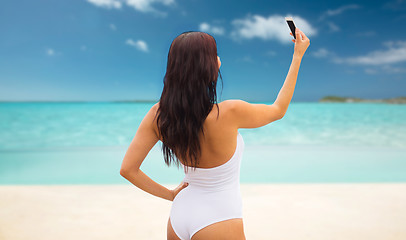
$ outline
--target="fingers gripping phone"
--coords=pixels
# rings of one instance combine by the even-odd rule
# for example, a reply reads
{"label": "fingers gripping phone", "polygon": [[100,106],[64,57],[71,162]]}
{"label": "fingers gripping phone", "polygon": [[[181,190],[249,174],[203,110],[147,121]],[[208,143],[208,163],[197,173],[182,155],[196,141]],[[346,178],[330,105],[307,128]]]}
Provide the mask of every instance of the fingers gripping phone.
{"label": "fingers gripping phone", "polygon": [[293,18],[291,17],[285,17],[285,19],[292,33],[292,34],[296,40],[296,33],[295,35],[296,28],[295,23],[294,25]]}

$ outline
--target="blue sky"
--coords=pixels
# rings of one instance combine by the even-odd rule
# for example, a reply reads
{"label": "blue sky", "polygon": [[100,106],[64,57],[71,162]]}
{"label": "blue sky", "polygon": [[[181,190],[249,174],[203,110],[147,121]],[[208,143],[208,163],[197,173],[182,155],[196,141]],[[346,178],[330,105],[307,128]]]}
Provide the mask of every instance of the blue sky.
{"label": "blue sky", "polygon": [[215,37],[222,63],[223,91],[219,85],[219,100],[240,98],[249,101],[274,101],[284,81],[290,65],[294,47],[288,26],[284,20],[284,16],[292,16],[296,24],[310,39],[311,43],[302,61],[293,101],[316,101],[327,95],[352,96],[366,98],[388,98],[406,95],[406,31],[403,26],[406,21],[406,0],[382,1],[284,1],[154,0],[87,0],[31,1],[2,0],[0,11],[0,101],[70,101],[158,100],[162,90],[168,51],[172,40],[182,32],[191,30],[208,32]]}

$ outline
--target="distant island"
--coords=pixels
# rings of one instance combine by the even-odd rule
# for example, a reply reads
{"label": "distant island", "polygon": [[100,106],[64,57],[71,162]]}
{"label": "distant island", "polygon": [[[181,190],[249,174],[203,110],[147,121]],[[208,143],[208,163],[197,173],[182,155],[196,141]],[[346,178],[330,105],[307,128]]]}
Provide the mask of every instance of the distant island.
{"label": "distant island", "polygon": [[399,104],[406,104],[406,97],[400,97],[384,99],[364,99],[353,97],[348,97],[330,96],[325,96],[318,101],[321,102],[331,102],[350,103],[380,103]]}

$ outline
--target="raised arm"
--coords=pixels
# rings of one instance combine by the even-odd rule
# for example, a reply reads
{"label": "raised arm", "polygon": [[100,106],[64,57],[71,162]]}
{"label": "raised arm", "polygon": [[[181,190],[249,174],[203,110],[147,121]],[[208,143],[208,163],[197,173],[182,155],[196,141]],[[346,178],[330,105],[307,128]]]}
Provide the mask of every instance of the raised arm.
{"label": "raised arm", "polygon": [[282,113],[282,117],[286,112],[293,96],[299,69],[301,61],[305,52],[310,44],[310,41],[304,33],[296,27],[296,33],[297,39],[291,41],[295,42],[294,52],[291,64],[287,76],[283,85],[274,104],[278,106],[281,110],[283,114]]}
{"label": "raised arm", "polygon": [[293,55],[292,61],[287,75],[283,85],[274,103],[280,110],[283,118],[287,110],[293,96],[294,91],[300,66],[302,57],[299,56]]}
{"label": "raised arm", "polygon": [[300,65],[303,55],[310,44],[310,41],[303,32],[296,28],[296,40],[291,40],[296,43],[291,64],[285,81],[274,103],[270,105],[264,104],[253,104],[240,100],[229,100],[231,107],[233,118],[234,118],[238,128],[254,128],[261,127],[282,118],[285,114],[293,96]]}

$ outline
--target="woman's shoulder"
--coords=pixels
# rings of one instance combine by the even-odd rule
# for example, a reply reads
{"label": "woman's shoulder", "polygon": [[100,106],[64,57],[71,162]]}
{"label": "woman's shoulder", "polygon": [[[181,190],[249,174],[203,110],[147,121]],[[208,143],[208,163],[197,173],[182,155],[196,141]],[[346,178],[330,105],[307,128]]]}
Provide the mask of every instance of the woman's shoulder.
{"label": "woman's shoulder", "polygon": [[160,101],[157,102],[151,107],[152,109],[157,110],[159,107]]}
{"label": "woman's shoulder", "polygon": [[[212,109],[212,113],[216,115],[217,115],[218,112],[222,117],[229,118],[234,118],[235,113],[236,114],[249,104],[248,102],[238,99],[229,99],[218,103],[218,108],[215,104]],[[150,114],[152,115],[156,115],[158,110],[159,110],[160,103],[158,100],[150,109]]]}
{"label": "woman's shoulder", "polygon": [[157,102],[153,105],[150,107],[152,108],[150,108],[148,113],[155,116],[156,115],[159,108],[159,103],[160,103],[159,101]]}
{"label": "woman's shoulder", "polygon": [[232,112],[234,112],[239,109],[244,107],[245,105],[249,104],[249,103],[243,100],[237,99],[228,99],[230,100],[226,100],[220,103],[220,108],[222,108],[227,111]]}
{"label": "woman's shoulder", "polygon": [[243,105],[244,105],[245,101],[238,99],[228,99],[230,100],[225,100],[219,103],[219,107],[220,115],[222,115],[222,117],[230,121],[235,121],[236,113],[238,113]]}

